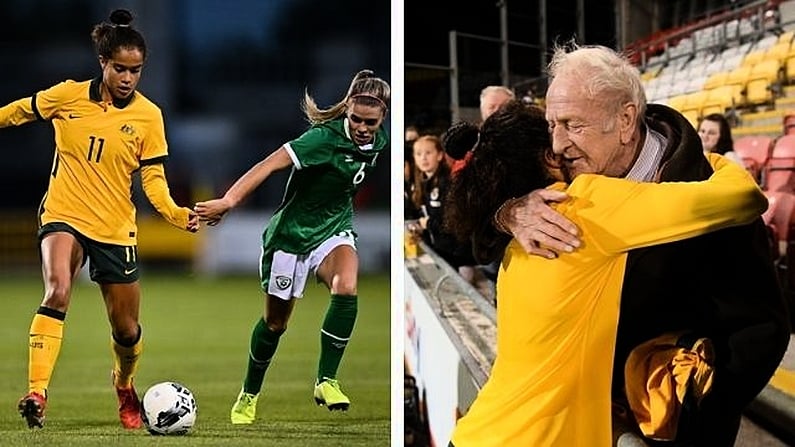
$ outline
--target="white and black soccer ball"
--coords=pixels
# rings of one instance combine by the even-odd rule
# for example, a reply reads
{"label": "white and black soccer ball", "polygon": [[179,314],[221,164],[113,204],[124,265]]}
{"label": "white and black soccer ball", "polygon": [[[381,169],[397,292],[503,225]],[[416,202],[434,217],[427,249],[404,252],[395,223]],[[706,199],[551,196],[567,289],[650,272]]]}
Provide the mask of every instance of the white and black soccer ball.
{"label": "white and black soccer ball", "polygon": [[192,392],[184,386],[175,382],[168,381],[156,384],[150,387],[146,392],[141,403],[141,409],[142,419],[147,430],[154,435],[183,435],[188,433],[195,423],[197,412],[197,406]]}

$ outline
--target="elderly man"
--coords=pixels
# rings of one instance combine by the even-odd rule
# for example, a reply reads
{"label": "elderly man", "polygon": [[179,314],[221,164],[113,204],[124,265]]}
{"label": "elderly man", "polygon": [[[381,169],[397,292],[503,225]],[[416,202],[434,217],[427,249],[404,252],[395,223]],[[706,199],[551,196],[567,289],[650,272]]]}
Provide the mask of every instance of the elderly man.
{"label": "elderly man", "polygon": [[[667,333],[686,332],[685,340],[710,339],[715,351],[712,391],[702,399],[697,410],[683,409],[676,441],[689,445],[733,446],[743,410],[768,382],[786,351],[790,331],[787,307],[778,284],[762,220],[757,220],[754,224],[723,230],[697,238],[630,251],[624,279],[613,371],[613,394],[617,402],[623,401],[625,387],[624,366],[631,351],[644,342]],[[574,44],[567,48],[556,48],[549,69],[551,81],[546,97],[546,114],[553,142],[553,158],[568,181],[582,173],[595,173],[641,181],[692,181],[707,179],[712,171],[704,156],[698,134],[680,114],[664,105],[647,105],[638,70],[612,49],[596,46],[580,47]],[[577,228],[546,204],[566,200],[564,193],[538,189],[525,196],[505,203],[495,215],[495,228],[513,235],[529,253],[553,258],[559,253],[578,249]]]}

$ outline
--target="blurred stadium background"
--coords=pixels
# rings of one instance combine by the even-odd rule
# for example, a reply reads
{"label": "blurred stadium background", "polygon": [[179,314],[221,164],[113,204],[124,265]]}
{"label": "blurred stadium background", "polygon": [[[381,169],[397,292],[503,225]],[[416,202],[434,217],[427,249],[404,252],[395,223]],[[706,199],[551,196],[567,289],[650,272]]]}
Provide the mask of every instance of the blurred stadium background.
{"label": "blurred stadium background", "polygon": [[[479,122],[479,93],[487,85],[509,86],[519,98],[543,105],[547,82],[544,71],[553,45],[574,39],[581,44],[600,44],[625,52],[639,68],[649,102],[666,104],[682,113],[695,127],[702,116],[723,112],[733,124],[734,148],[770,199],[770,207],[763,217],[768,226],[782,285],[790,303],[795,304],[795,62],[795,1],[767,0],[524,0],[477,1],[465,6],[453,0],[434,1],[406,0],[405,77],[405,124],[417,127],[420,134],[440,134],[452,124],[461,120]],[[457,417],[464,413],[489,373],[493,361],[496,330],[494,306],[422,243],[419,257],[404,260],[405,358],[407,372],[414,377],[406,380],[406,435],[413,446],[446,444]],[[795,446],[795,335],[789,349],[772,380],[747,410],[736,446]],[[456,366],[442,370],[429,366],[439,361]],[[619,445],[644,445],[638,438]]]}
{"label": "blurred stadium background", "polygon": [[[106,19],[112,9],[125,6],[135,13],[134,25],[145,35],[149,52],[139,89],[163,109],[170,155],[167,171],[172,194],[179,204],[187,205],[222,194],[240,174],[286,141],[299,135],[307,127],[299,106],[306,88],[322,106],[336,102],[345,92],[354,73],[368,67],[389,82],[390,75],[390,2],[293,0],[120,0],[11,0],[0,2],[0,53],[6,65],[0,85],[0,103],[5,104],[70,78],[80,80],[96,77],[100,72],[89,35],[94,24]],[[139,207],[141,260],[153,266],[190,268],[207,274],[255,272],[259,251],[256,241],[272,210],[279,204],[288,173],[282,172],[265,182],[224,225],[196,235],[173,230],[153,211],[139,187],[134,198]],[[0,209],[0,271],[37,269],[38,260],[34,235],[36,209],[45,191],[53,154],[52,128],[47,122],[0,130],[0,147],[6,155],[0,167],[0,189],[5,193]],[[364,271],[387,271],[389,267],[389,163],[383,162],[357,197],[362,265]]]}

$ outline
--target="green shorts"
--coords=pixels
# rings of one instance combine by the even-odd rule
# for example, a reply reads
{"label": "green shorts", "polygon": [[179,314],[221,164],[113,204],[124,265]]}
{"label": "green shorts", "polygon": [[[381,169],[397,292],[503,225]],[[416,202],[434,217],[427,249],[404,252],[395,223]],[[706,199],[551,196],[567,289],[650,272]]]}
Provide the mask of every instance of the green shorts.
{"label": "green shorts", "polygon": [[81,266],[89,259],[89,274],[92,281],[102,284],[132,283],[139,279],[139,273],[137,261],[137,246],[125,246],[102,243],[88,238],[66,223],[60,222],[47,223],[38,229],[39,243],[46,234],[57,232],[66,232],[72,234],[83,248],[83,258]]}

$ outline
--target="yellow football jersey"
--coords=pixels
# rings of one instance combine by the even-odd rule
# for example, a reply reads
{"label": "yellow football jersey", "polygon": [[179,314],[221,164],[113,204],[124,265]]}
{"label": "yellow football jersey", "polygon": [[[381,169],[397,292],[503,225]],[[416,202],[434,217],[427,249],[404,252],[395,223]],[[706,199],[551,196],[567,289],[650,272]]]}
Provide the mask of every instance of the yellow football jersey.
{"label": "yellow football jersey", "polygon": [[18,100],[0,109],[0,127],[23,124],[37,119],[50,121],[54,128],[56,146],[49,185],[40,210],[40,223],[65,222],[89,238],[100,242],[121,245],[135,245],[137,236],[135,208],[132,202],[132,174],[144,165],[162,163],[168,155],[161,109],[139,92],[134,92],[128,99],[110,104],[102,101],[100,92],[101,78],[89,81],[78,82],[67,80],[27,98]]}
{"label": "yellow football jersey", "polygon": [[515,240],[507,248],[498,277],[497,290],[497,355],[489,378],[469,410],[458,422],[451,439],[456,447],[525,446],[609,447],[611,443],[611,376],[621,290],[628,249],[687,238],[732,225],[749,223],[767,208],[767,200],[743,168],[716,155],[711,155],[716,172],[707,182],[641,183],[586,174],[578,176],[566,191],[571,198],[556,207],[581,229],[583,245],[574,252],[552,260],[528,255]]}

